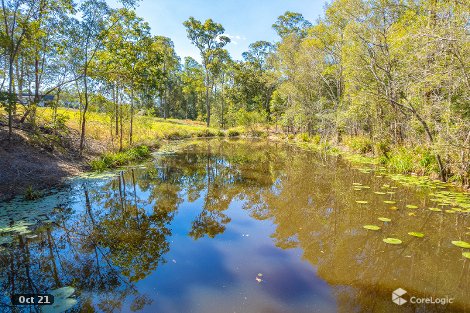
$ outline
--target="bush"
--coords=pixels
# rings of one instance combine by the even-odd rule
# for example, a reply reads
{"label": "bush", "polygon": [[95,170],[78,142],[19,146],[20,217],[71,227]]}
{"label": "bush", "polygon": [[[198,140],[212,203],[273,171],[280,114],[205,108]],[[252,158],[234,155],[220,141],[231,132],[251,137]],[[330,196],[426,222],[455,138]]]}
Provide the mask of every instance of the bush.
{"label": "bush", "polygon": [[360,154],[365,154],[371,152],[373,152],[373,146],[372,141],[368,138],[364,136],[353,136],[355,137],[350,137],[348,138],[344,141],[346,145],[347,146],[355,152],[362,153]]}
{"label": "bush", "polygon": [[168,140],[177,140],[187,138],[191,136],[187,133],[188,132],[177,130],[173,131],[172,131],[164,135],[164,138]]}
{"label": "bush", "polygon": [[298,137],[301,141],[306,142],[310,142],[311,140],[311,139],[308,133],[302,133],[298,135]]}
{"label": "bush", "polygon": [[196,131],[196,136],[200,138],[203,137],[214,137],[218,134],[215,131],[209,128],[204,128],[206,129],[201,130],[197,132]]}
{"label": "bush", "polygon": [[394,171],[400,173],[406,174],[415,171],[414,158],[414,153],[411,151],[403,147],[401,147],[392,151],[389,158],[387,162],[388,166]]}
{"label": "bush", "polygon": [[36,200],[42,197],[42,193],[36,190],[31,186],[29,186],[25,191],[24,195],[24,199],[28,201],[31,201]]}
{"label": "bush", "polygon": [[93,170],[101,172],[107,169],[111,169],[130,164],[132,162],[147,159],[150,155],[150,149],[146,146],[138,146],[122,152],[114,153],[108,153],[104,154],[101,158],[91,161],[90,165]]}
{"label": "bush", "polygon": [[388,142],[384,141],[380,141],[374,145],[374,154],[378,156],[380,157],[378,158],[383,158],[387,159],[390,151],[390,145]]}
{"label": "bush", "polygon": [[248,136],[259,138],[265,138],[269,135],[264,131],[259,129],[251,129],[246,132],[250,135]]}
{"label": "bush", "polygon": [[257,111],[247,111],[243,108],[242,108],[235,113],[235,120],[237,125],[244,126],[252,126],[255,124],[263,123],[266,122],[266,115]]}
{"label": "bush", "polygon": [[241,135],[241,131],[240,130],[235,128],[230,128],[232,129],[229,129],[227,133],[228,137],[237,137]]}

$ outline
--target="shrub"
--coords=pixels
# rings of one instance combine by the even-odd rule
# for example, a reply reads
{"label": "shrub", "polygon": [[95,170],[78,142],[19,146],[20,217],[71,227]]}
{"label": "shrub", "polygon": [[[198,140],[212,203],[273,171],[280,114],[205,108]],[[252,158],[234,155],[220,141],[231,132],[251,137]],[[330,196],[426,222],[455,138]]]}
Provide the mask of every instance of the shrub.
{"label": "shrub", "polygon": [[30,185],[25,191],[24,195],[24,199],[28,201],[31,201],[36,200],[42,197],[42,193],[36,190]]}
{"label": "shrub", "polygon": [[374,145],[374,154],[378,156],[380,157],[378,158],[383,158],[387,159],[390,151],[390,146],[388,142],[384,141],[380,141]]}
{"label": "shrub", "polygon": [[411,151],[403,147],[399,147],[391,152],[387,163],[390,168],[396,172],[401,173],[410,173],[415,170],[414,161],[414,153]]}
{"label": "shrub", "polygon": [[269,135],[264,131],[259,129],[251,129],[246,132],[252,137],[255,137],[260,138],[258,137],[265,138]]}
{"label": "shrub", "polygon": [[419,163],[422,168],[422,169],[425,174],[429,174],[434,172],[438,172],[438,166],[437,161],[434,155],[428,150],[426,150],[421,153],[421,157]]}
{"label": "shrub", "polygon": [[306,142],[310,142],[311,140],[311,139],[308,133],[302,133],[298,135],[298,137],[301,141]]}
{"label": "shrub", "polygon": [[164,138],[168,140],[177,140],[187,138],[191,136],[187,133],[188,132],[177,130],[173,131],[172,131],[164,135]]}
{"label": "shrub", "polygon": [[321,136],[319,134],[315,134],[317,135],[314,135],[310,137],[312,142],[317,145],[319,145],[321,141]]}
{"label": "shrub", "polygon": [[356,152],[364,154],[368,153],[373,151],[373,148],[372,141],[368,138],[364,136],[353,136],[355,137],[350,137],[346,139],[345,140],[345,144],[351,149]]}
{"label": "shrub", "polygon": [[91,168],[96,171],[102,171],[113,168],[130,164],[132,162],[147,159],[150,155],[150,151],[149,147],[145,146],[138,146],[125,151],[120,152],[116,153],[107,153],[102,156],[99,159],[93,160],[90,163]]}
{"label": "shrub", "polygon": [[196,136],[201,138],[202,137],[213,137],[217,135],[217,133],[213,130],[209,128],[204,128],[206,129],[199,130],[196,134]]}
{"label": "shrub", "polygon": [[237,137],[241,135],[241,131],[240,130],[235,128],[230,128],[232,129],[229,129],[227,133],[228,135],[228,137]]}

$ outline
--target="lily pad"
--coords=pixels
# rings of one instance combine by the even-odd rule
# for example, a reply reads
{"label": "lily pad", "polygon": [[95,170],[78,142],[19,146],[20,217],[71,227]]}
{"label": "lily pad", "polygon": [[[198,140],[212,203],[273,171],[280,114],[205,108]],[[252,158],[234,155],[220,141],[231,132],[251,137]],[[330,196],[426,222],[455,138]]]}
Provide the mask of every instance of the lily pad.
{"label": "lily pad", "polygon": [[462,253],[462,255],[466,258],[470,259],[470,252],[466,252]]}
{"label": "lily pad", "polygon": [[419,238],[423,238],[425,235],[423,233],[417,232],[409,232],[408,234],[411,236],[417,237]]}
{"label": "lily pad", "polygon": [[470,243],[463,241],[452,241],[452,244],[456,246],[461,248],[470,249]]}
{"label": "lily pad", "polygon": [[387,193],[383,192],[376,191],[377,192],[373,192],[376,194],[379,195],[384,195]]}
{"label": "lily pad", "polygon": [[71,297],[75,291],[73,287],[68,286],[64,287],[54,290],[50,291],[50,294],[54,296],[54,304],[51,306],[45,306],[42,310],[43,313],[55,313],[64,312],[68,310],[77,304],[77,300]]}
{"label": "lily pad", "polygon": [[438,212],[442,212],[442,210],[438,208],[427,208],[431,211]]}
{"label": "lily pad", "polygon": [[416,209],[419,207],[415,205],[406,205],[406,208],[412,209]]}
{"label": "lily pad", "polygon": [[399,239],[395,238],[385,238],[387,239],[383,239],[383,243],[384,242],[388,244],[398,245],[402,243],[403,242]]}
{"label": "lily pad", "polygon": [[396,201],[386,200],[382,202],[385,202],[383,203],[390,204],[396,204]]}
{"label": "lily pad", "polygon": [[371,230],[376,231],[381,229],[381,227],[374,225],[366,225],[362,227],[366,229],[368,230]]}
{"label": "lily pad", "polygon": [[383,222],[391,222],[391,219],[383,217],[380,217],[377,219]]}
{"label": "lily pad", "polygon": [[390,207],[390,210],[394,210],[395,211],[399,209],[397,208],[399,207],[394,206]]}
{"label": "lily pad", "polygon": [[367,204],[368,202],[369,201],[357,200],[356,199],[356,203],[361,204]]}
{"label": "lily pad", "polygon": [[62,298],[67,298],[71,296],[72,296],[75,291],[76,290],[72,287],[68,286],[67,287],[63,287],[55,290],[53,290],[49,293],[55,297]]}

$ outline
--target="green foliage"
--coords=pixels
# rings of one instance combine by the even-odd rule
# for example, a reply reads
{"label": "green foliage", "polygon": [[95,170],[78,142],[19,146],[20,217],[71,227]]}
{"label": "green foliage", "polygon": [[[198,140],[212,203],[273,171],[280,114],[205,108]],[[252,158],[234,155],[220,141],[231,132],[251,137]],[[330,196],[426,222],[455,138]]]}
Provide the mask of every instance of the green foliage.
{"label": "green foliage", "polygon": [[369,153],[373,151],[373,145],[372,140],[368,138],[363,136],[356,136],[352,137],[349,137],[344,140],[345,145],[351,149],[355,152],[357,152],[363,154]]}
{"label": "green foliage", "polygon": [[308,133],[302,133],[298,135],[299,139],[303,142],[310,142],[311,140],[311,139]]}
{"label": "green foliage", "polygon": [[400,148],[394,149],[389,158],[387,164],[394,172],[401,173],[410,173],[414,171],[415,167],[414,156],[413,152],[405,148],[401,147]]}
{"label": "green foliage", "polygon": [[241,135],[242,133],[242,131],[240,129],[236,128],[230,128],[227,133],[228,135],[228,137],[237,137]]}
{"label": "green foliage", "polygon": [[196,136],[201,138],[204,137],[214,137],[219,135],[219,132],[214,130],[210,128],[205,128],[196,132]]}
{"label": "green foliage", "polygon": [[33,201],[38,199],[42,197],[43,196],[41,192],[37,190],[35,190],[32,186],[28,186],[24,193],[24,199],[28,201]]}
{"label": "green foliage", "polygon": [[432,173],[437,173],[438,169],[437,164],[435,157],[431,154],[429,150],[418,147],[412,149],[405,147],[398,147],[389,152],[389,158],[384,162],[392,171],[405,174],[408,173],[417,173],[424,174],[428,175]]}
{"label": "green foliage", "polygon": [[190,138],[191,136],[189,132],[182,130],[176,130],[168,132],[164,136],[164,138],[168,140],[177,140],[181,139]]}
{"label": "green foliage", "polygon": [[125,151],[120,152],[116,153],[107,153],[102,156],[98,159],[91,161],[90,164],[91,168],[95,171],[101,172],[110,169],[116,168],[121,166],[128,165],[134,162],[146,159],[150,157],[150,149],[146,146],[140,146],[132,148]]}
{"label": "green foliage", "polygon": [[265,123],[266,119],[265,115],[257,111],[250,111],[252,112],[247,111],[243,108],[242,108],[236,112],[234,118],[236,122],[236,125],[245,126],[250,127],[255,125],[256,124]]}

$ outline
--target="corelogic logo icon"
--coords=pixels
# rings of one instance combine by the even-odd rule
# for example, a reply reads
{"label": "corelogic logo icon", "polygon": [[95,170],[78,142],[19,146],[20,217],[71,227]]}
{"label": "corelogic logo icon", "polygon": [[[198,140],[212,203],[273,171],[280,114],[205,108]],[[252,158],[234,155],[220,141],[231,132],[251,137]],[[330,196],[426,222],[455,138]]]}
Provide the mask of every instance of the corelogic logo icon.
{"label": "corelogic logo icon", "polygon": [[399,288],[392,292],[392,301],[398,305],[400,305],[400,306],[408,302],[408,301],[401,297],[407,293],[407,291],[401,288]]}
{"label": "corelogic logo icon", "polygon": [[[409,298],[409,302],[413,304],[437,304],[446,305],[451,304],[454,302],[454,298],[447,296],[441,298],[429,297],[418,297],[410,295],[406,297]],[[404,295],[407,294],[407,291],[401,288],[399,288],[392,292],[392,301],[396,304],[400,306],[403,305],[408,302],[408,301],[403,298]]]}

